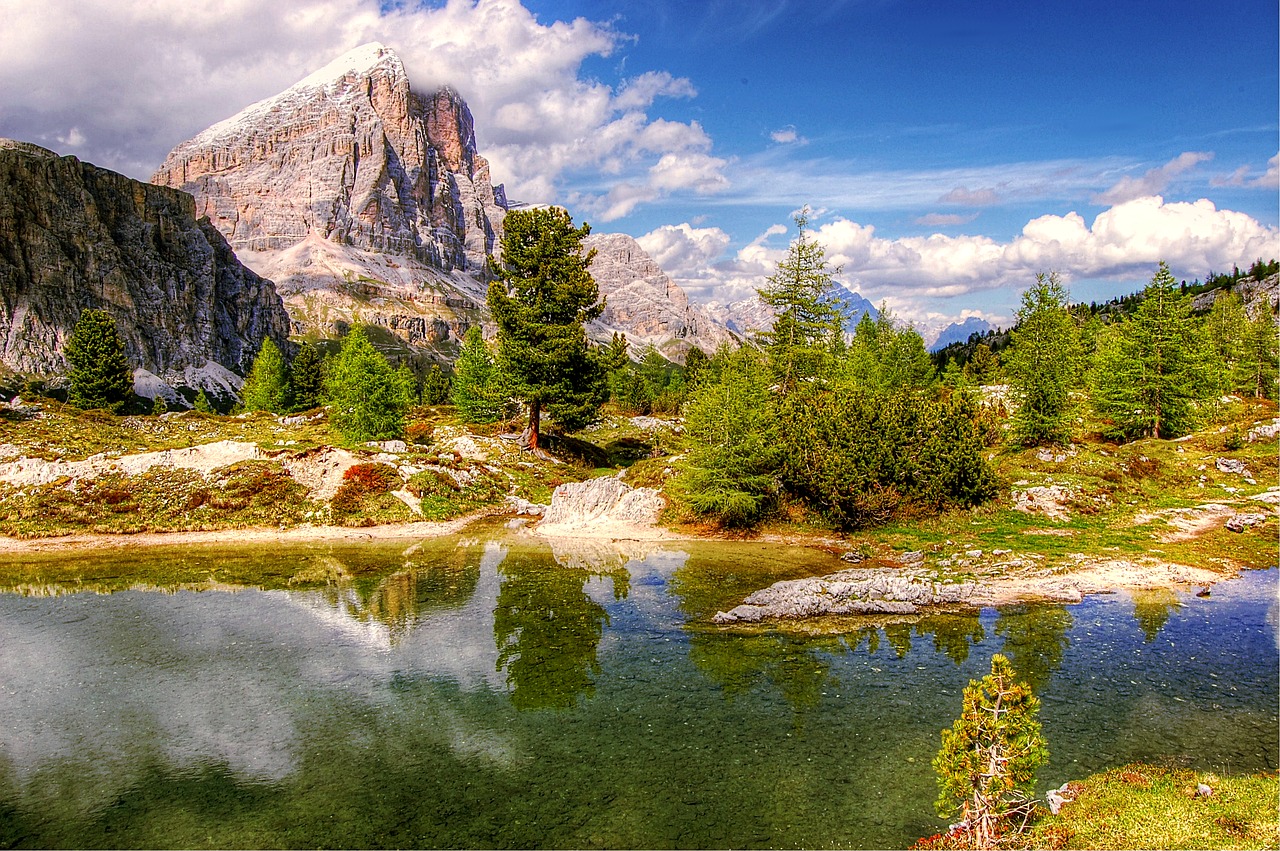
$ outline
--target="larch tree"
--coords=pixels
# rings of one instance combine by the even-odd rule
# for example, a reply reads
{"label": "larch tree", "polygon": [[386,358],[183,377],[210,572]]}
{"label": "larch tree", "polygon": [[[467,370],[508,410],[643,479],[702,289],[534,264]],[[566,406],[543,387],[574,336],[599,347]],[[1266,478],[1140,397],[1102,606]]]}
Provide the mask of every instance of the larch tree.
{"label": "larch tree", "polygon": [[133,373],[124,351],[124,346],[113,317],[104,310],[88,309],[82,311],[63,351],[69,367],[70,388],[68,400],[73,406],[83,409],[101,408],[119,413],[131,397],[133,390]]}
{"label": "larch tree", "polygon": [[1018,407],[1012,418],[1014,440],[1024,445],[1069,442],[1072,430],[1072,393],[1079,383],[1081,348],[1078,330],[1074,319],[1068,309],[1068,293],[1055,272],[1037,274],[1035,284],[1024,292],[1009,347],[1004,356],[1005,366]]}
{"label": "larch tree", "polygon": [[770,330],[761,334],[761,341],[784,394],[794,387],[798,382],[819,375],[824,371],[832,356],[832,335],[843,333],[841,304],[834,294],[833,275],[840,272],[828,266],[823,247],[807,232],[809,212],[807,206],[794,216],[799,233],[791,245],[786,258],[778,263],[776,270],[757,291],[761,300],[773,309],[776,317]]}
{"label": "larch tree", "polygon": [[1190,300],[1180,289],[1168,267],[1162,260],[1156,273],[1142,294],[1142,300],[1133,318],[1119,326],[1116,339],[1106,347],[1101,339],[1095,365],[1094,405],[1099,414],[1112,422],[1112,432],[1129,438],[1148,436],[1159,439],[1175,437],[1188,431],[1193,425],[1194,403],[1203,396],[1202,351],[1191,316]]}
{"label": "larch tree", "polygon": [[595,251],[582,252],[582,240],[591,232],[588,224],[576,228],[567,212],[560,208],[514,210],[505,218],[501,262],[490,262],[496,279],[489,286],[487,301],[498,328],[498,365],[507,380],[511,396],[527,404],[529,413],[523,441],[536,454],[544,454],[540,446],[541,421],[544,410],[563,428],[571,432],[592,422],[607,397],[604,366],[588,344],[583,324],[599,316],[604,306],[588,268]]}
{"label": "larch tree", "polygon": [[454,366],[454,374],[451,386],[451,400],[460,416],[468,423],[492,423],[501,418],[507,401],[500,388],[500,381],[494,359],[484,341],[480,327],[474,324],[466,332],[459,357]]}
{"label": "larch tree", "polygon": [[284,359],[275,343],[269,337],[264,339],[240,390],[244,411],[265,411],[279,414],[285,411],[288,386],[288,377]]}

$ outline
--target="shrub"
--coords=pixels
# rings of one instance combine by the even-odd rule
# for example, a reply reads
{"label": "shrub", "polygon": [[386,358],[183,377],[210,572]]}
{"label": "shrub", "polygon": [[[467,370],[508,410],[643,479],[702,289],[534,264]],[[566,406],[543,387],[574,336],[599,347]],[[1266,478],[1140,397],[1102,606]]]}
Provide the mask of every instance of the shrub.
{"label": "shrub", "polygon": [[401,486],[402,481],[397,470],[389,465],[380,463],[361,463],[348,468],[343,477],[343,481],[331,501],[331,506],[334,511],[341,514],[352,514],[362,509],[366,497],[389,492]]}

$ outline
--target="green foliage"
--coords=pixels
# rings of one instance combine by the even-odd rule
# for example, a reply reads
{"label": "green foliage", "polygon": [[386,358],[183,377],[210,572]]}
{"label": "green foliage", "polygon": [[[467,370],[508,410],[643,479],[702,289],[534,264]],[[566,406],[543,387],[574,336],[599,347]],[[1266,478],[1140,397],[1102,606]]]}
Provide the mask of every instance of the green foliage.
{"label": "green foliage", "polygon": [[406,413],[411,404],[410,389],[405,370],[393,370],[385,358],[372,345],[361,329],[355,328],[347,335],[339,352],[331,361],[325,383],[326,395],[331,406],[330,421],[346,440],[353,442],[361,442],[399,438],[403,435]]}
{"label": "green foliage", "polygon": [[768,511],[778,492],[775,438],[776,431],[775,414],[768,390],[773,375],[756,350],[745,348],[732,352],[722,348],[708,366],[685,406],[687,450],[672,488],[683,503],[695,514],[729,527],[750,527],[759,521]]}
{"label": "green foliage", "polygon": [[157,416],[161,415],[167,412],[168,408],[167,404],[164,398],[161,394],[157,393],[152,401],[151,414]]}
{"label": "green foliage", "polygon": [[278,414],[285,413],[288,384],[288,378],[284,360],[278,348],[268,336],[263,341],[262,345],[240,390],[244,411],[266,411]]}
{"label": "green foliage", "polygon": [[1099,415],[1112,423],[1108,433],[1125,438],[1143,437],[1170,438],[1186,433],[1194,426],[1194,402],[1204,396],[1200,345],[1191,319],[1189,299],[1181,293],[1166,264],[1161,261],[1159,269],[1143,293],[1142,301],[1132,320],[1122,323],[1109,338],[1100,336],[1094,370],[1095,381],[1094,404]]}
{"label": "green foliage", "polygon": [[433,363],[427,373],[422,385],[422,403],[429,406],[441,405],[450,402],[452,394],[452,378],[442,370],[439,364]]}
{"label": "green foliage", "polygon": [[1242,374],[1241,390],[1258,398],[1276,399],[1280,396],[1278,382],[1278,361],[1280,354],[1278,350],[1277,327],[1275,319],[1265,305],[1259,312],[1258,316],[1249,323],[1245,351],[1241,358]]}
{"label": "green foliage", "polygon": [[[1000,357],[994,354],[986,343],[978,343],[975,348],[973,355],[964,366],[962,370],[966,380],[971,384],[980,385],[992,383],[998,379],[1000,371],[1001,361]],[[955,362],[949,360],[948,365]]]}
{"label": "green foliage", "polygon": [[198,412],[208,414],[214,413],[214,408],[205,390],[202,388],[198,393],[193,404],[193,409]]}
{"label": "green foliage", "polygon": [[687,386],[692,387],[697,381],[702,372],[710,360],[702,349],[693,346],[685,356],[685,367],[684,378]]}
{"label": "green foliage", "polygon": [[1038,718],[1039,702],[1027,685],[1016,680],[1012,667],[1004,655],[993,655],[990,674],[969,684],[964,691],[961,715],[949,730],[942,731],[942,745],[933,762],[940,789],[936,810],[945,818],[960,813],[977,848],[991,848],[1010,827],[1010,816],[1024,809],[1033,790],[1035,772],[1048,761],[1048,750]]}
{"label": "green foliage", "polygon": [[69,367],[70,388],[68,398],[69,404],[82,409],[104,409],[119,413],[131,397],[133,389],[132,370],[125,356],[124,347],[114,320],[105,310],[87,309],[82,311],[64,349],[64,354]]}
{"label": "green foliage", "polygon": [[1073,416],[1072,392],[1080,381],[1080,341],[1074,318],[1068,310],[1068,293],[1055,273],[1036,275],[1036,283],[1023,293],[1017,326],[1012,332],[1010,346],[1003,359],[1018,406],[1012,418],[1014,440],[1025,446],[1070,442]]}
{"label": "green foliage", "polygon": [[876,320],[865,313],[856,328],[852,340],[839,366],[843,378],[869,390],[891,391],[897,389],[924,388],[930,385],[934,377],[934,368],[921,337],[910,324],[900,327],[886,304],[882,303]]}
{"label": "green foliage", "polygon": [[799,382],[826,373],[831,357],[830,341],[842,332],[840,305],[833,297],[833,276],[840,270],[827,267],[824,248],[807,234],[808,207],[794,215],[799,232],[786,257],[758,291],[761,300],[774,309],[776,317],[771,329],[761,335],[761,340],[777,379],[786,394]]}
{"label": "green foliage", "polygon": [[954,394],[948,403],[937,403],[908,392],[881,395],[844,384],[833,390],[811,389],[786,398],[779,414],[783,481],[791,493],[801,497],[837,527],[851,529],[880,524],[905,511],[936,511],[953,506],[969,506],[991,499],[996,493],[996,479],[983,455],[983,436],[976,426],[977,407],[965,394]]}
{"label": "green foliage", "polygon": [[604,304],[598,302],[598,289],[588,270],[593,253],[582,253],[581,243],[590,230],[588,224],[576,229],[568,213],[558,207],[511,211],[505,220],[501,263],[491,263],[496,279],[489,286],[488,303],[498,328],[498,365],[509,384],[510,395],[529,405],[528,441],[532,449],[538,450],[541,414],[544,409],[566,430],[575,430],[593,421],[607,395],[604,368],[597,354],[588,347],[583,324],[599,316]]}
{"label": "green foliage", "polygon": [[288,380],[288,394],[291,411],[306,411],[318,407],[323,403],[324,385],[324,360],[318,348],[310,343],[304,343],[294,357],[289,367]]}
{"label": "green foliage", "polygon": [[479,423],[493,423],[503,416],[507,403],[507,397],[499,371],[477,325],[469,328],[465,335],[462,349],[455,365],[451,389],[451,400],[464,422]]}

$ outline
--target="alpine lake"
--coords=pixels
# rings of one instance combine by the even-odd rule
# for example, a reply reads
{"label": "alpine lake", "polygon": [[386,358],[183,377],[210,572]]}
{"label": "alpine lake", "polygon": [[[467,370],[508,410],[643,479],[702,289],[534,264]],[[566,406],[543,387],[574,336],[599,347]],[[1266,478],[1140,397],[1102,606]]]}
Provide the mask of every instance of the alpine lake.
{"label": "alpine lake", "polygon": [[774,581],[837,571],[841,562],[823,552],[754,543],[545,541],[488,520],[456,536],[419,542],[166,548],[5,558],[0,568],[0,846],[63,847],[896,848],[946,827],[934,811],[939,733],[959,714],[962,689],[1002,651],[1037,692],[1052,761],[1039,773],[1039,791],[1136,760],[1233,773],[1276,770],[1278,757],[1277,569],[1253,570],[1214,586],[1208,598],[1173,590],[1093,596],[1076,605],[1027,605],[975,613],[828,624],[823,631],[715,628],[710,616]]}

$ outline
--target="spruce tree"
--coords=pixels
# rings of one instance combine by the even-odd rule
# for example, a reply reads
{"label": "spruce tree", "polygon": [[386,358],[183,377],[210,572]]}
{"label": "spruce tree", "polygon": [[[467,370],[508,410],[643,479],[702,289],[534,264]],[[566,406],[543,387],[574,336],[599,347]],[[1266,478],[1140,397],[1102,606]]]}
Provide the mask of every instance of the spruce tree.
{"label": "spruce tree", "polygon": [[779,262],[776,270],[757,291],[761,300],[774,310],[776,317],[769,331],[761,334],[761,341],[784,393],[795,387],[799,381],[817,376],[826,371],[830,361],[832,335],[842,331],[841,305],[834,296],[833,275],[840,271],[828,267],[823,247],[807,233],[809,211],[807,206],[793,217],[799,232],[785,259]]}
{"label": "spruce tree", "polygon": [[460,355],[454,366],[454,372],[451,388],[451,399],[459,415],[464,421],[472,423],[491,423],[500,419],[506,406],[506,399],[494,360],[485,343],[479,325],[472,325],[466,333]]}
{"label": "spruce tree", "polygon": [[278,348],[268,336],[263,342],[259,351],[240,390],[244,411],[265,411],[279,414],[285,412],[288,383],[288,377],[284,360]]}
{"label": "spruce tree", "polygon": [[1018,407],[1012,418],[1014,440],[1023,445],[1031,446],[1046,443],[1066,443],[1071,439],[1073,410],[1072,393],[1080,381],[1080,341],[1075,321],[1068,309],[1068,293],[1055,272],[1037,274],[1035,284],[1024,292],[1009,347],[1004,356],[1006,370]]}
{"label": "spruce tree", "polygon": [[82,311],[65,346],[64,355],[68,364],[70,385],[68,400],[73,406],[83,409],[101,408],[119,413],[131,397],[133,390],[132,370],[124,353],[124,347],[114,320],[105,310],[87,309]]}
{"label": "spruce tree", "polygon": [[1164,261],[1142,294],[1142,300],[1133,318],[1119,326],[1117,338],[1104,349],[1101,339],[1095,367],[1095,385],[1094,404],[1100,416],[1112,422],[1111,433],[1129,438],[1142,437],[1171,438],[1187,432],[1193,425],[1194,403],[1204,396],[1204,380],[1201,368],[1201,345],[1196,337],[1189,298],[1182,292]]}
{"label": "spruce tree", "polygon": [[332,359],[325,382],[325,392],[331,407],[330,422],[350,442],[361,442],[399,438],[403,436],[406,413],[411,405],[410,391],[404,370],[394,370],[382,354],[377,351],[360,328],[355,328],[346,337],[338,354]]}
{"label": "spruce tree", "polygon": [[291,411],[307,411],[318,407],[323,404],[324,372],[324,361],[318,348],[310,342],[303,344],[289,366],[288,375],[288,385]]}
{"label": "spruce tree", "polygon": [[498,328],[498,364],[513,397],[527,403],[529,415],[524,437],[529,448],[540,455],[541,418],[544,410],[563,428],[572,431],[593,421],[607,396],[604,369],[597,354],[588,346],[583,324],[599,316],[604,306],[588,268],[595,251],[583,253],[581,243],[590,231],[589,224],[575,227],[568,213],[558,207],[511,211],[505,219],[501,261],[490,264],[496,277],[489,287],[487,300]]}
{"label": "spruce tree", "polygon": [[422,392],[422,400],[424,405],[433,406],[445,404],[450,401],[452,389],[452,380],[449,374],[445,373],[438,363],[433,363],[428,371],[423,383]]}

